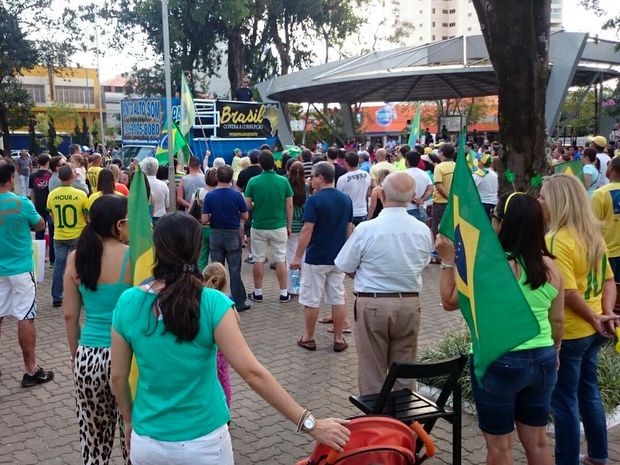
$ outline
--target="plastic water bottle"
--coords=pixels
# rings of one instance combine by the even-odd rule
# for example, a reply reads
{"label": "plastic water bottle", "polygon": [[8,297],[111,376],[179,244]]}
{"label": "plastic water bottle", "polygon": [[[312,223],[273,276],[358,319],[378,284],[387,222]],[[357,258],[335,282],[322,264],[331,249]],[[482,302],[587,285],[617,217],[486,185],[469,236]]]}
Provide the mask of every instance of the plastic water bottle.
{"label": "plastic water bottle", "polygon": [[289,281],[289,292],[292,294],[298,295],[300,290],[300,270],[298,269],[292,269],[294,270],[290,270]]}

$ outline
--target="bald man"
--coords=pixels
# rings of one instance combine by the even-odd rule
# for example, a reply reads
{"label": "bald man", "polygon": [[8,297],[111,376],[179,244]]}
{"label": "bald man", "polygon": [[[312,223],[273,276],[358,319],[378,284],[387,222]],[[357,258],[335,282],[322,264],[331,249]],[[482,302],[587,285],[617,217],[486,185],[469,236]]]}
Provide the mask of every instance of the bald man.
{"label": "bald man", "polygon": [[387,149],[381,148],[376,150],[375,157],[376,163],[370,168],[371,188],[373,188],[377,185],[377,181],[378,173],[382,170],[387,170],[391,172],[396,171],[396,167],[392,164],[386,160],[387,156]]}
{"label": "bald man", "polygon": [[[415,182],[406,172],[395,172],[388,175],[383,182],[383,209],[376,219],[361,223],[354,231],[335,259],[336,267],[354,279],[356,319],[355,339],[358,356],[358,381],[360,394],[364,395],[379,392],[392,362],[405,362],[412,363],[416,360],[417,342],[421,312],[419,294],[422,288],[422,272],[430,260],[433,244],[430,229],[423,223],[408,214],[406,209],[415,191]],[[407,380],[399,380],[397,389],[412,387],[412,383]]]}

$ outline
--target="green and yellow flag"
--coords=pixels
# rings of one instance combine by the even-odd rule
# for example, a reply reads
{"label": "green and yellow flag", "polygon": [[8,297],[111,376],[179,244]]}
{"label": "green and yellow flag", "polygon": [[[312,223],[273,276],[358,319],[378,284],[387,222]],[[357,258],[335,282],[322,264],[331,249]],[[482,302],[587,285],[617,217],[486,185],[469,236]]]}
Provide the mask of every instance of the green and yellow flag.
{"label": "green and yellow flag", "polygon": [[180,116],[179,129],[181,130],[181,134],[185,137],[189,134],[191,129],[194,125],[195,121],[195,108],[194,103],[190,89],[184,74],[182,72],[182,77],[180,105]]}
{"label": "green and yellow flag", "polygon": [[453,241],[456,254],[455,272],[460,308],[470,330],[473,349],[475,374],[480,381],[490,364],[502,355],[538,334],[540,330],[538,323],[516,280],[497,237],[492,228],[482,204],[465,157],[465,140],[462,134],[459,143],[459,149],[448,204],[439,227],[440,233]]}
{"label": "green and yellow flag", "polygon": [[575,176],[585,185],[583,173],[583,163],[581,159],[560,163],[554,166],[554,174],[562,173],[570,175]]}
{"label": "green and yellow flag", "polygon": [[[148,182],[138,166],[131,183],[128,204],[129,255],[130,259],[133,284],[137,286],[146,280],[152,277],[152,271],[154,263],[154,254],[152,232],[152,224],[145,182]],[[131,368],[129,379],[132,397],[135,397],[138,375],[138,370],[134,357]]]}
{"label": "green and yellow flag", "polygon": [[159,144],[156,150],[155,156],[161,165],[168,165],[169,161],[168,148],[168,143],[172,138],[173,155],[177,155],[182,150],[184,162],[188,159],[189,148],[186,140],[183,136],[177,124],[173,121],[172,124],[172,136],[168,136],[167,120],[162,128],[162,132]]}
{"label": "green and yellow flag", "polygon": [[413,118],[407,145],[413,149],[420,137],[420,104],[416,104],[416,110],[414,118]]}

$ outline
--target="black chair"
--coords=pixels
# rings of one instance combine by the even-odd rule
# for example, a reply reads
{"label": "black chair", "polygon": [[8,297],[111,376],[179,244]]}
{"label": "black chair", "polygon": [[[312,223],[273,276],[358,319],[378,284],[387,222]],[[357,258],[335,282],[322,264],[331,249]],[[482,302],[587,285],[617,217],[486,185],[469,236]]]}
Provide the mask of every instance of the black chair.
{"label": "black chair", "polygon": [[[417,421],[422,424],[425,430],[429,435],[438,418],[443,418],[452,424],[453,434],[453,465],[461,465],[461,413],[462,395],[459,381],[468,359],[467,355],[462,355],[433,363],[418,363],[414,364],[398,363],[393,363],[383,385],[380,393],[355,396],[350,396],[350,401],[363,412],[367,414],[386,414],[408,424]],[[409,389],[391,391],[397,379],[413,379],[436,378],[440,377],[446,378],[437,400],[433,401]],[[445,406],[451,394],[453,400],[451,409]],[[416,447],[416,454],[422,448],[423,444],[419,440]]]}

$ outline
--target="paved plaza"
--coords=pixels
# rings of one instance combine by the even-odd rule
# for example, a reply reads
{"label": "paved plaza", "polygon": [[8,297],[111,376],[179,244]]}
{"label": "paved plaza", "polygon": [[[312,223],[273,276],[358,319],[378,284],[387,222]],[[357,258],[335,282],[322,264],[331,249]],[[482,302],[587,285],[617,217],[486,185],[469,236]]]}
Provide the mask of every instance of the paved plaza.
{"label": "paved plaza", "polygon": [[[39,365],[55,371],[55,380],[44,385],[26,389],[20,387],[23,365],[16,335],[16,321],[5,318],[0,344],[0,464],[79,465],[80,461],[78,434],[70,359],[65,336],[62,309],[53,308],[50,295],[51,272],[47,272],[46,282],[39,286],[37,329],[37,353]],[[327,325],[317,325],[317,352],[309,352],[296,346],[296,341],[303,333],[303,310],[296,300],[285,304],[279,303],[275,272],[267,268],[264,286],[265,302],[252,304],[252,309],[241,314],[242,331],[255,354],[301,405],[312,410],[317,417],[334,416],[353,416],[359,413],[348,401],[349,395],[357,392],[357,363],[353,335],[348,336],[349,350],[338,354],[332,351],[332,335],[327,332]],[[261,399],[234,374],[231,431],[237,465],[262,464],[294,464],[298,459],[308,456],[313,446],[310,437],[294,432],[295,427]],[[430,347],[448,332],[464,328],[459,312],[444,312],[440,306],[438,289],[439,267],[431,265],[424,271],[424,290],[422,294],[422,321],[419,340],[420,348]],[[471,415],[463,414],[463,464],[483,464],[485,457],[484,440]],[[438,446],[436,457],[426,462],[431,465],[451,463],[451,426],[441,420],[431,433]],[[610,464],[620,462],[620,426],[610,432]],[[251,265],[243,264],[243,277],[249,293],[252,289]],[[515,448],[515,464],[525,464],[523,453]],[[121,465],[120,452],[116,446],[111,464]],[[349,319],[352,320],[352,299],[348,299]],[[352,281],[346,278],[350,297]]]}

